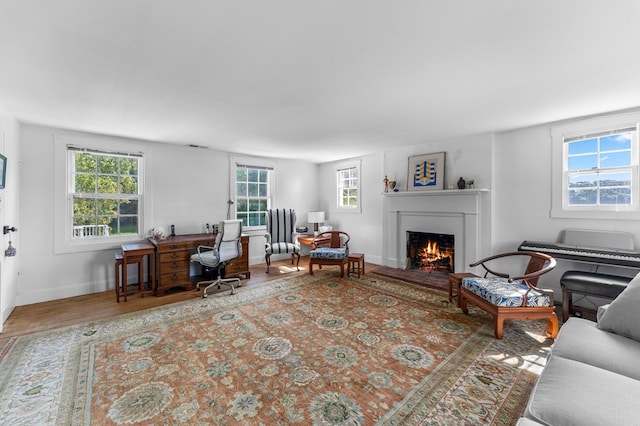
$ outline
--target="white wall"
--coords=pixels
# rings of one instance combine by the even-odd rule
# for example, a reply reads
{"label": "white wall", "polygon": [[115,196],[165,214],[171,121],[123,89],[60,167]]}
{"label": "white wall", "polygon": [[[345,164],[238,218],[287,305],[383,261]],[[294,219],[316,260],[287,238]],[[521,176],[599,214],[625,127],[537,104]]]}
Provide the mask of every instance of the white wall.
{"label": "white wall", "polygon": [[[154,226],[163,226],[166,230],[173,223],[178,234],[201,232],[203,223],[216,223],[226,218],[229,195],[229,153],[212,150],[96,135],[32,125],[21,125],[21,153],[22,159],[20,192],[20,242],[18,253],[29,254],[29,260],[22,262],[16,303],[19,305],[114,289],[114,254],[118,248],[75,253],[55,254],[53,230],[57,225],[54,220],[54,137],[122,142],[146,147],[151,153],[152,161],[150,181],[145,195],[152,198],[152,223],[146,225],[147,232]],[[317,166],[311,163],[278,159],[276,163],[276,192],[275,207],[295,208],[299,213],[299,217],[306,217],[306,212],[316,205]],[[250,233],[250,264],[264,263],[264,232]]]}
{"label": "white wall", "polygon": [[[324,210],[327,214],[327,222],[351,235],[350,250],[365,253],[367,262],[382,263],[382,197],[384,176],[398,181],[398,187],[405,192],[409,156],[446,151],[446,188],[462,177],[475,180],[476,188],[490,188],[490,220],[482,224],[484,238],[489,238],[492,253],[516,249],[523,240],[556,241],[561,230],[570,227],[628,231],[640,236],[640,221],[620,220],[574,220],[551,218],[551,144],[549,124],[499,133],[490,133],[423,144],[407,148],[393,149],[353,159],[361,162],[362,211],[358,213],[336,212],[336,162],[319,165],[298,161],[276,160],[276,207],[294,208],[298,213],[298,225],[305,225],[307,211]],[[29,260],[21,263],[18,286],[10,284],[11,277],[19,275],[16,270],[6,275],[7,265],[15,265],[14,260],[1,262],[3,282],[9,280],[9,286],[2,286],[2,307],[7,308],[17,292],[17,305],[104,290],[113,289],[113,254],[116,249],[72,254],[53,254],[53,178],[54,171],[52,137],[59,133],[94,138],[98,136],[24,124],[20,130],[20,222],[12,221],[21,231],[13,236],[18,250],[18,260],[28,252]],[[154,225],[168,226],[175,223],[178,233],[200,232],[202,223],[219,221],[225,217],[229,192],[229,155],[224,152],[129,140],[133,143],[151,144],[153,153],[152,189]],[[560,261],[556,270],[542,278],[541,285],[555,289],[559,298],[559,276],[567,269],[593,269],[591,265]],[[264,263],[263,235],[259,233],[251,237],[250,264]],[[18,130],[4,123],[5,131],[5,145],[6,150],[17,141]],[[602,267],[600,271],[632,276],[637,271]],[[10,192],[6,190],[0,207],[10,202]],[[0,208],[0,218],[7,212]]]}
{"label": "white wall", "polygon": [[[515,250],[523,240],[556,242],[564,228],[576,228],[623,231],[632,232],[636,237],[636,248],[640,247],[640,221],[630,220],[563,219],[550,217],[551,203],[551,146],[550,127],[559,123],[551,123],[534,127],[427,143],[409,148],[391,149],[380,154],[362,157],[362,175],[363,207],[361,215],[332,214],[328,221],[352,235],[350,247],[365,253],[367,261],[378,263],[382,253],[380,236],[382,224],[381,220],[383,181],[386,174],[390,180],[396,180],[401,191],[406,191],[408,156],[446,151],[446,177],[445,188],[456,183],[459,177],[475,180],[475,188],[490,188],[490,221],[483,223],[483,238],[489,238],[491,254]],[[555,270],[541,278],[539,285],[556,290],[556,301],[561,301],[560,277],[564,271],[571,269],[594,270],[596,265],[559,260]],[[335,203],[335,163],[327,163],[320,166],[321,188],[321,207],[328,211]],[[638,270],[601,266],[597,269],[603,273],[631,276],[636,274]]]}
{"label": "white wall", "polygon": [[[631,232],[635,237],[635,248],[640,247],[640,221],[634,220],[569,219],[550,218],[551,202],[551,148],[550,125],[539,126],[500,133],[496,135],[495,150],[495,164],[493,228],[493,248],[496,253],[515,249],[523,240],[546,241],[551,242],[558,241],[562,229],[575,228]],[[570,269],[587,270],[595,271],[596,265],[559,260],[556,269],[540,278],[539,286],[555,289],[556,301],[561,301],[561,290],[559,280],[563,272]],[[598,272],[630,276],[635,275],[638,271],[634,269],[600,266]]]}
{"label": "white wall", "polygon": [[361,184],[361,201],[362,207],[361,212],[338,211],[336,207],[337,197],[336,187],[337,183],[336,172],[336,164],[346,164],[350,161],[343,161],[335,163],[327,163],[320,166],[319,181],[320,202],[317,210],[325,211],[326,224],[333,225],[333,229],[347,232],[350,237],[349,248],[351,252],[365,253],[365,261],[381,264],[382,224],[382,217],[381,194],[383,186],[380,176],[383,157],[381,153],[358,158],[360,162]]}
{"label": "white wall", "polygon": [[[7,157],[6,185],[5,189],[0,189],[0,229],[5,225],[14,226],[20,230],[21,226],[18,219],[19,206],[18,198],[20,158],[18,154],[19,150],[19,125],[17,121],[0,107],[0,152]],[[24,257],[26,252],[22,251],[20,243],[20,232],[8,234],[0,234],[0,332],[2,329],[2,325],[16,306],[16,296],[18,285],[18,278],[19,262]],[[4,257],[4,251],[8,246],[9,239],[11,239],[13,246],[18,248],[16,257]]]}
{"label": "white wall", "polygon": [[[336,197],[336,165],[343,161],[327,163],[320,165],[320,192],[322,196],[320,203],[321,209],[329,213],[327,220],[336,229],[346,231],[351,236],[350,251],[365,253],[366,262],[382,264],[382,223],[384,180],[385,175],[391,180],[396,180],[399,190],[407,191],[408,157],[416,155],[440,152],[446,152],[445,187],[458,181],[459,177],[475,180],[475,188],[492,188],[492,161],[493,134],[483,134],[473,136],[429,143],[423,145],[393,149],[387,151],[358,158],[361,162],[362,213],[342,213],[335,211]],[[490,205],[486,222],[482,223],[483,238],[491,240]]]}

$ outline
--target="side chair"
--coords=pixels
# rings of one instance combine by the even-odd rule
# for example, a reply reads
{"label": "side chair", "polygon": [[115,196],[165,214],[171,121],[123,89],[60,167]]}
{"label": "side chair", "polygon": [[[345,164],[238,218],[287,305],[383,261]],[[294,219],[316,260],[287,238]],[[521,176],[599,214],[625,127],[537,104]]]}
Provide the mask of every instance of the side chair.
{"label": "side chair", "polygon": [[[503,339],[503,324],[506,319],[517,319],[521,320],[542,319],[547,319],[547,334],[554,340],[558,333],[558,320],[555,310],[552,290],[538,288],[537,284],[540,276],[552,270],[556,265],[555,259],[545,254],[527,251],[518,251],[499,254],[471,263],[470,267],[481,266],[485,271],[484,277],[466,277],[462,279],[461,289],[459,297],[461,310],[468,315],[468,301],[493,316],[495,321],[494,334],[497,339]],[[521,274],[512,275],[494,270],[494,265],[504,260],[512,261],[518,259],[528,261],[525,271]]]}
{"label": "side chair", "polygon": [[[350,237],[346,232],[340,231],[330,231],[321,233],[314,237],[312,247],[316,247],[316,240],[322,240],[329,239],[329,247],[322,246],[314,249],[309,252],[309,273],[313,276],[313,265],[317,265],[320,269],[323,265],[339,265],[341,270],[340,276],[344,278],[344,268],[348,263],[349,251],[348,244]],[[349,269],[347,265],[347,274],[349,274]]]}
{"label": "side chair", "polygon": [[201,285],[208,285],[204,290],[203,295],[204,299],[208,297],[208,290],[215,286],[220,289],[222,285],[228,285],[231,289],[230,294],[235,294],[234,282],[238,287],[242,286],[240,278],[224,278],[224,270],[226,265],[235,259],[239,259],[242,255],[242,246],[241,242],[242,226],[242,220],[224,220],[219,225],[214,245],[213,247],[207,246],[198,246],[196,253],[191,256],[191,261],[200,264],[205,268],[213,268],[217,269],[217,279],[197,282],[196,290],[200,290]]}
{"label": "side chair", "polygon": [[269,270],[272,254],[291,254],[292,265],[296,258],[296,266],[299,271],[300,251],[300,244],[298,241],[298,234],[295,230],[296,220],[296,213],[294,209],[269,209],[266,213],[266,226],[267,232],[265,235],[265,259],[267,266],[267,274]]}

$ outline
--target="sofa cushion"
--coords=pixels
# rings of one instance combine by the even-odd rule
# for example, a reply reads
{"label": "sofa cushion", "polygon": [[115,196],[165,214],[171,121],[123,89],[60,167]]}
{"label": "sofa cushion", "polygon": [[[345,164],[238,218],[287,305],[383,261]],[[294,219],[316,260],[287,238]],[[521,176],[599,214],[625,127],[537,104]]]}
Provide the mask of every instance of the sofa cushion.
{"label": "sofa cushion", "polygon": [[640,342],[628,338],[617,334],[605,331],[599,329],[594,322],[584,319],[572,317],[561,327],[559,334],[552,348],[553,356],[562,357],[585,363],[640,380]]}
{"label": "sofa cushion", "polygon": [[625,425],[636,424],[640,418],[640,404],[637,404],[637,397],[640,393],[640,381],[580,362],[555,356],[552,354],[532,393],[526,412],[526,416],[540,423],[557,426],[572,425]]}
{"label": "sofa cushion", "polygon": [[542,424],[531,419],[523,417],[524,418],[520,418],[516,424],[516,426],[538,426]]}
{"label": "sofa cushion", "polygon": [[599,315],[598,327],[603,330],[613,332],[640,341],[640,304],[640,273],[627,285],[625,290],[614,300],[611,302],[606,311]]}

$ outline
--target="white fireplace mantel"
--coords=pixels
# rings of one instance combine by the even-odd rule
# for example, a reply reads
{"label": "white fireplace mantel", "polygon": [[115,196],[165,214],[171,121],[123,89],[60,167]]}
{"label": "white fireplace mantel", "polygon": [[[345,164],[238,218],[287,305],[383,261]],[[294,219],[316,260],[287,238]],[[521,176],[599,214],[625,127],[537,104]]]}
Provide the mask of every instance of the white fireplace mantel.
{"label": "white fireplace mantel", "polygon": [[490,191],[485,189],[400,192],[383,193],[383,240],[382,263],[387,266],[404,269],[406,265],[406,231],[452,234],[455,238],[455,272],[468,270],[468,264],[489,254],[490,248]]}

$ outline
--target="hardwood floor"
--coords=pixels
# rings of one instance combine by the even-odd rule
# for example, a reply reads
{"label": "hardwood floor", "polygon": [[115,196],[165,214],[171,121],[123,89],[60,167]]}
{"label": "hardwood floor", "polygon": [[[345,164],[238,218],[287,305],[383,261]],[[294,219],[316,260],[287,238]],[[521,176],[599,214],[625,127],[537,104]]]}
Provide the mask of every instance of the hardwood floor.
{"label": "hardwood floor", "polygon": [[[115,291],[109,291],[16,307],[4,324],[3,330],[0,334],[0,352],[11,338],[71,325],[137,311],[180,301],[202,297],[202,291],[187,291],[177,290],[160,297],[149,296],[141,297],[137,294],[131,295],[126,303],[121,299],[120,303],[116,302]],[[300,271],[288,260],[276,261],[272,262],[270,273],[266,274],[266,264],[255,265],[251,267],[251,279],[242,281],[242,287],[254,286],[274,279],[304,274],[308,273],[308,260],[303,257],[300,262]],[[223,287],[221,291],[229,291],[228,287]]]}

